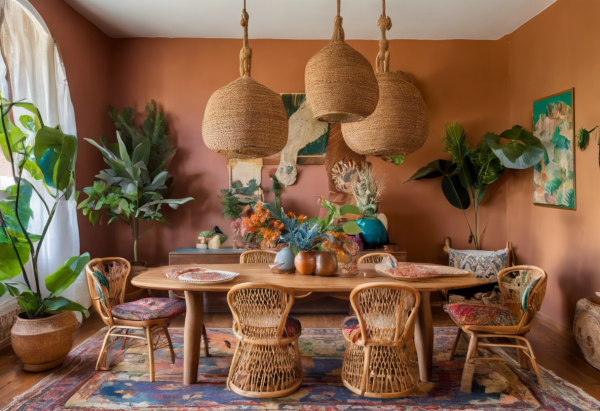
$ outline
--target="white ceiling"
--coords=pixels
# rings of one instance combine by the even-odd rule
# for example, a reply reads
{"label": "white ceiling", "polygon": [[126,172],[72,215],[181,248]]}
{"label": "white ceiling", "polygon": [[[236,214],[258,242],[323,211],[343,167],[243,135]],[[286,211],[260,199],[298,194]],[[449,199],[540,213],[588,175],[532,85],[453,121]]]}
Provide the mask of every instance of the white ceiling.
{"label": "white ceiling", "polygon": [[[200,38],[240,38],[243,33],[239,23],[244,0],[64,0],[111,37],[177,37]],[[496,40],[511,32],[541,12],[557,0],[387,0],[387,14],[392,18],[393,26],[388,35],[389,39],[475,39]],[[249,38],[303,39],[327,39],[331,37],[336,7],[336,0],[247,0],[247,10],[250,16]],[[376,22],[381,12],[380,0],[344,0],[342,4],[342,14],[347,39],[379,39],[380,32]]]}

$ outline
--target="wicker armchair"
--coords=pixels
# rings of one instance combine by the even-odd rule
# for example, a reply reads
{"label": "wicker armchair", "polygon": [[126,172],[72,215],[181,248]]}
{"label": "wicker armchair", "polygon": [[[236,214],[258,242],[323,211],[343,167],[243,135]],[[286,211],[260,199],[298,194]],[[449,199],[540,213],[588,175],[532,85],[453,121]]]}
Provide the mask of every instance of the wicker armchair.
{"label": "wicker armchair", "polygon": [[285,288],[265,283],[245,283],[234,286],[229,292],[227,297],[234,319],[233,330],[238,340],[226,385],[233,391],[243,396],[255,398],[267,398],[285,396],[295,392],[301,385],[303,373],[299,352],[298,339],[301,334],[301,326],[298,320],[287,316],[295,300],[294,295]]}
{"label": "wicker armchair", "polygon": [[414,376],[409,363],[409,350],[413,343],[416,315],[420,302],[420,295],[414,288],[399,284],[370,283],[359,286],[352,291],[350,299],[357,316],[346,319],[343,329],[344,337],[349,344],[346,350],[342,370],[342,381],[349,390],[362,396],[376,398],[395,398],[409,395],[415,388],[418,381],[418,375]]}
{"label": "wicker armchair", "polygon": [[[155,379],[154,351],[167,347],[170,351],[171,362],[175,363],[175,355],[168,330],[168,326],[173,319],[185,312],[185,302],[166,298],[147,298],[123,304],[127,279],[131,271],[131,265],[127,260],[120,258],[105,258],[91,260],[85,267],[88,288],[94,307],[109,328],[103,343],[96,366],[96,370],[109,371],[108,350],[118,342],[118,338],[123,338],[121,349],[125,349],[126,339],[141,340],[148,345],[149,353],[149,379],[152,383]],[[113,340],[109,342],[112,336]]]}
{"label": "wicker armchair", "polygon": [[360,257],[357,262],[358,264],[363,263],[368,263],[377,264],[382,262],[384,258],[388,257],[392,257],[395,260],[394,256],[388,253],[370,253]]}
{"label": "wicker armchair", "polygon": [[[532,326],[534,319],[542,304],[545,295],[547,282],[547,274],[540,268],[532,266],[513,266],[500,271],[498,275],[498,282],[503,298],[503,307],[468,304],[449,304],[444,307],[458,327],[459,331],[450,354],[450,359],[454,358],[461,335],[469,336],[469,345],[461,385],[461,392],[467,393],[471,392],[475,365],[482,362],[503,360],[500,356],[488,357],[478,356],[478,349],[483,348],[517,348],[520,366],[525,369],[529,369],[535,373],[539,383],[543,386],[538,366],[531,346],[526,337]],[[508,342],[480,342],[485,338],[492,338],[515,339],[515,345]]]}
{"label": "wicker armchair", "polygon": [[277,254],[276,252],[269,250],[247,250],[240,255],[240,264],[260,264],[260,263],[264,264],[273,263]]}

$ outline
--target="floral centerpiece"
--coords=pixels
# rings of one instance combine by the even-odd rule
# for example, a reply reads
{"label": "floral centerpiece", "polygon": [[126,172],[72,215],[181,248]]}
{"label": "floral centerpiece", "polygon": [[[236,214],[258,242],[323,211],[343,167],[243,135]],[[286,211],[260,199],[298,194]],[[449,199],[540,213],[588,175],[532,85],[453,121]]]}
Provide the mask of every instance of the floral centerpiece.
{"label": "floral centerpiece", "polygon": [[[276,217],[268,208],[264,207],[262,202],[258,202],[254,207],[254,212],[251,216],[242,218],[240,224],[241,233],[248,243],[255,244],[262,248],[276,248],[280,244],[280,240],[283,232],[287,231],[287,227],[282,220],[282,217]],[[306,222],[306,218],[303,214],[297,218],[293,212],[283,213],[286,219],[299,221],[301,223]],[[285,244],[282,241],[281,245]]]}

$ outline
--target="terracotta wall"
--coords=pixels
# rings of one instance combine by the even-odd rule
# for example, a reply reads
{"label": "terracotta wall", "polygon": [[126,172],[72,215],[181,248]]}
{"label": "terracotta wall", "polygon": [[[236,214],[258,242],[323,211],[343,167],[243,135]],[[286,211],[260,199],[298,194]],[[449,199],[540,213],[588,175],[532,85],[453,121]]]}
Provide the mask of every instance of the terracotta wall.
{"label": "terracotta wall", "polygon": [[[441,248],[444,235],[453,235],[458,246],[467,247],[468,231],[461,212],[448,205],[439,188],[440,180],[401,184],[419,167],[443,155],[441,140],[445,122],[456,120],[463,124],[472,138],[479,138],[488,130],[500,131],[507,128],[508,102],[508,42],[507,38],[497,41],[391,41],[392,70],[403,69],[411,75],[424,96],[430,115],[430,137],[425,146],[399,167],[372,158],[377,173],[388,175],[388,189],[380,209],[387,214],[391,223],[391,239],[407,250],[412,261],[445,261]],[[218,225],[228,233],[230,224],[221,218],[217,195],[228,184],[225,159],[209,151],[202,142],[201,125],[206,101],[215,90],[238,77],[238,57],[242,40],[196,39],[125,39],[116,41],[115,46],[111,102],[117,106],[132,105],[141,110],[143,102],[155,98],[167,114],[178,152],[170,170],[178,180],[174,197],[193,196],[196,200],[174,212],[165,213],[172,226],[158,226],[141,243],[141,256],[156,263],[164,263],[170,249],[193,246],[198,232]],[[313,54],[326,45],[325,41],[251,40],[253,51],[253,77],[277,92],[304,92],[304,66]],[[302,166],[298,182],[283,191],[283,207],[310,215],[318,215],[317,197],[328,193],[324,166]],[[483,221],[489,222],[484,243],[486,247],[500,248],[507,238],[505,186],[501,181],[489,194],[482,213]],[[377,41],[352,41],[352,45],[373,62],[378,50]],[[123,256],[130,257],[130,241],[123,227],[115,240],[115,247]],[[86,184],[91,181],[78,180]]]}
{"label": "terracotta wall", "polygon": [[[97,155],[97,150],[83,140],[84,136],[97,138],[102,134],[114,133],[114,125],[106,114],[106,108],[111,100],[111,71],[114,62],[112,58],[114,41],[62,0],[29,0],[41,15],[58,45],[65,65],[71,96],[75,111],[79,141],[79,147],[77,167],[77,190],[89,185],[103,164],[102,158]],[[80,214],[78,219],[82,252],[89,251],[94,256],[102,256],[119,254],[112,244],[116,233],[108,227],[92,228],[84,217]]]}
{"label": "terracotta wall", "polygon": [[[600,200],[600,173],[598,169],[598,147],[593,139],[586,151],[576,150],[576,191],[577,211],[532,206],[532,172],[514,174],[508,180],[508,236],[516,244],[519,262],[538,265],[544,268],[549,274],[548,290],[542,312],[566,326],[571,326],[576,302],[600,289],[600,277],[598,273],[598,263],[600,238],[598,204]],[[600,3],[596,0],[560,0],[510,35],[510,75],[509,79],[510,105],[509,119],[511,124],[521,124],[529,129],[533,127],[532,101],[575,87],[575,128],[585,127],[589,129],[600,124],[600,112],[598,108],[600,84],[600,56],[597,52],[597,46],[600,42],[600,26],[596,23],[600,12]]]}

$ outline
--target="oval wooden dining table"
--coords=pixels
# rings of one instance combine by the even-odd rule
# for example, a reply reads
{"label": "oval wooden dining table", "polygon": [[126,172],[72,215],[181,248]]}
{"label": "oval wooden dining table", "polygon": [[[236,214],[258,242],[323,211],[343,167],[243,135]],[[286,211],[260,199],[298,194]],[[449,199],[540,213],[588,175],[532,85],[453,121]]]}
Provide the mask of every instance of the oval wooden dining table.
{"label": "oval wooden dining table", "polygon": [[[166,277],[165,272],[173,270],[180,270],[194,267],[194,265],[175,265],[152,268],[134,278],[131,283],[137,287],[150,289],[184,291],[187,308],[184,332],[184,384],[188,385],[196,383],[200,356],[200,342],[203,325],[203,292],[228,292],[234,285],[249,282],[263,282],[285,287],[297,294],[312,292],[349,295],[354,288],[362,284],[369,283],[394,282],[399,280],[386,276],[375,275],[375,264],[359,264],[360,274],[350,276],[339,273],[330,277],[322,277],[314,275],[286,274],[273,274],[267,264],[228,264],[208,265],[202,264],[203,268],[241,273],[233,281],[215,284],[203,284],[170,279]],[[417,315],[415,330],[415,343],[417,350],[420,378],[424,382],[430,381],[432,376],[433,350],[433,341],[434,335],[430,299],[431,292],[473,287],[479,284],[473,274],[465,276],[457,276],[415,281],[405,281],[404,284],[414,287],[421,295],[421,302]]]}

